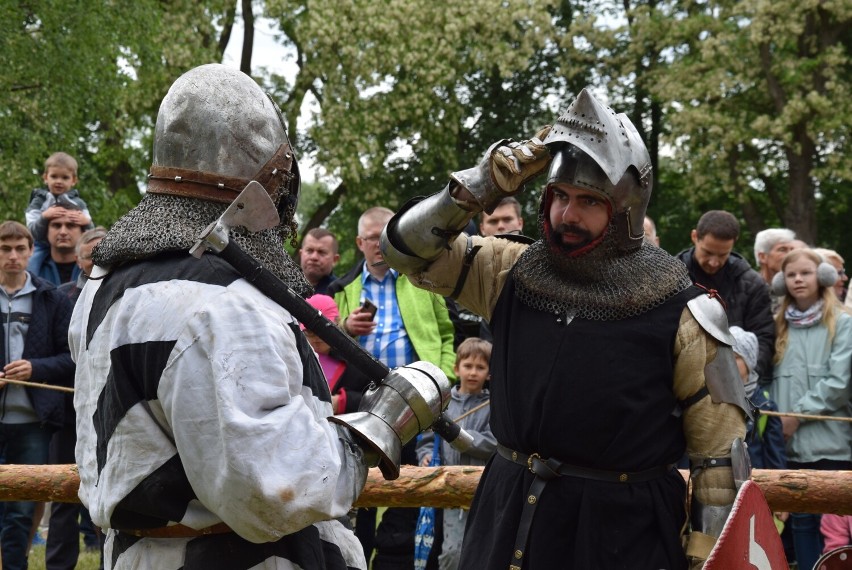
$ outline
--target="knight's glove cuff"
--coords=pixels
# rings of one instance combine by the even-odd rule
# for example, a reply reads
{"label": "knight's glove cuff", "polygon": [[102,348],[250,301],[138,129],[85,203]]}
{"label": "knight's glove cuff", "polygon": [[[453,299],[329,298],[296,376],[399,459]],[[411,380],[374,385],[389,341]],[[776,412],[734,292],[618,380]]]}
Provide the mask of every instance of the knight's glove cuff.
{"label": "knight's glove cuff", "polygon": [[441,415],[432,426],[433,431],[446,441],[451,443],[458,437],[462,430],[458,424],[454,422],[445,414],[441,414]]}
{"label": "knight's glove cuff", "polygon": [[365,462],[370,465],[371,457],[378,457],[378,465],[384,477],[389,480],[398,479],[402,447],[418,434],[433,425],[449,402],[450,384],[445,374],[436,366],[427,362],[420,361],[392,370],[380,385],[369,388],[362,397],[358,412],[328,417],[329,421],[346,426],[364,450]]}
{"label": "knight's glove cuff", "polygon": [[[453,190],[453,196],[461,206],[471,211],[483,210],[490,213],[501,199],[516,194],[521,191],[526,183],[537,176],[548,167],[551,159],[550,152],[543,142],[550,130],[550,125],[544,127],[531,139],[520,142],[504,139],[491,146],[478,166],[470,169],[452,173],[451,177],[457,186]],[[471,204],[460,188],[466,189],[475,202]]]}

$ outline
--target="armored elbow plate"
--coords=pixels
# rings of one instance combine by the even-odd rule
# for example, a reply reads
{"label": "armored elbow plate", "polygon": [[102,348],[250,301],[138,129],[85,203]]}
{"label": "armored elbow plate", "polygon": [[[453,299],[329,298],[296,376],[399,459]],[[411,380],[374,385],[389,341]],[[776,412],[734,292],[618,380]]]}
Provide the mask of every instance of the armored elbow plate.
{"label": "armored elbow plate", "polygon": [[363,446],[379,455],[379,467],[384,477],[389,480],[398,479],[402,447],[419,433],[429,428],[440,415],[449,403],[450,385],[446,375],[436,366],[428,362],[420,361],[392,370],[382,383],[367,390],[362,399],[358,412],[329,417],[329,421],[346,426]]}
{"label": "armored elbow plate", "polygon": [[449,245],[460,233],[475,214],[460,207],[450,194],[446,187],[443,191],[425,198],[417,197],[406,203],[391,219],[382,231],[380,246],[383,258],[390,266],[404,274],[414,273],[425,270]]}

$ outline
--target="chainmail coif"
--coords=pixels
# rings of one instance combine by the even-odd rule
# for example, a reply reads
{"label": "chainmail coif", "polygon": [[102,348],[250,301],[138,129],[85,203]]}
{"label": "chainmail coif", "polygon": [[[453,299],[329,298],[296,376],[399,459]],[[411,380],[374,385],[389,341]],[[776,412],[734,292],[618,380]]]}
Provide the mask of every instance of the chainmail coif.
{"label": "chainmail coif", "polygon": [[646,242],[638,249],[631,252],[619,251],[616,242],[614,227],[610,225],[603,240],[591,251],[573,258],[552,247],[543,239],[535,242],[521,255],[513,269],[513,277],[517,285],[517,295],[523,303],[534,309],[551,313],[590,320],[610,321],[641,315],[692,285],[685,265],[663,250]]}
{"label": "chainmail coif", "polygon": [[[108,267],[127,262],[144,259],[166,251],[189,251],[206,227],[221,216],[228,205],[208,201],[160,194],[146,194],[139,204],[116,222],[104,238],[93,250],[93,260],[98,266]],[[283,246],[286,239],[293,235],[294,229],[289,222],[273,228],[251,234],[242,227],[231,229],[230,236],[244,250],[301,296],[309,296],[313,291],[301,270],[286,253]],[[293,212],[287,212],[286,218],[291,221]]]}

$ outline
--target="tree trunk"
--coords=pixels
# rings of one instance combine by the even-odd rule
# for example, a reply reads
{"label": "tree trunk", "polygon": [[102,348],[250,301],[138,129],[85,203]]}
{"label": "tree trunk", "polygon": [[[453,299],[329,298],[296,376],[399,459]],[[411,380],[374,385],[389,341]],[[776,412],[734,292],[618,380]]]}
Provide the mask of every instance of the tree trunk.
{"label": "tree trunk", "polygon": [[815,191],[812,176],[813,160],[816,150],[813,142],[807,133],[807,127],[802,124],[794,128],[795,149],[789,146],[785,149],[789,165],[789,194],[785,218],[785,225],[796,233],[796,237],[813,246],[817,244],[818,231],[817,233]]}
{"label": "tree trunk", "polygon": [[339,204],[341,199],[347,191],[345,183],[341,182],[326,198],[316,209],[306,223],[300,235],[304,236],[310,230],[316,227],[320,227],[324,221]]}

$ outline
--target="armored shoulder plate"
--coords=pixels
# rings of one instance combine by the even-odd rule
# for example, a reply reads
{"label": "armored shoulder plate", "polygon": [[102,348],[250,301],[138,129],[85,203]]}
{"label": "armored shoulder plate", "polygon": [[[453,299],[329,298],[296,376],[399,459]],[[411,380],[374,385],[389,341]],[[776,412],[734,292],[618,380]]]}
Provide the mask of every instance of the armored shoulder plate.
{"label": "armored shoulder plate", "polygon": [[708,295],[703,294],[687,302],[687,306],[693,316],[702,328],[716,340],[726,345],[730,346],[734,346],[734,339],[729,329],[728,321],[724,306],[719,300]]}
{"label": "armored shoulder plate", "polygon": [[754,408],[746,396],[743,384],[740,378],[733,351],[734,338],[729,329],[725,310],[723,305],[718,300],[707,295],[701,295],[687,302],[688,308],[703,330],[721,344],[718,348],[714,360],[706,364],[704,371],[706,387],[714,403],[726,403],[733,404],[741,408],[748,418],[754,419]]}

